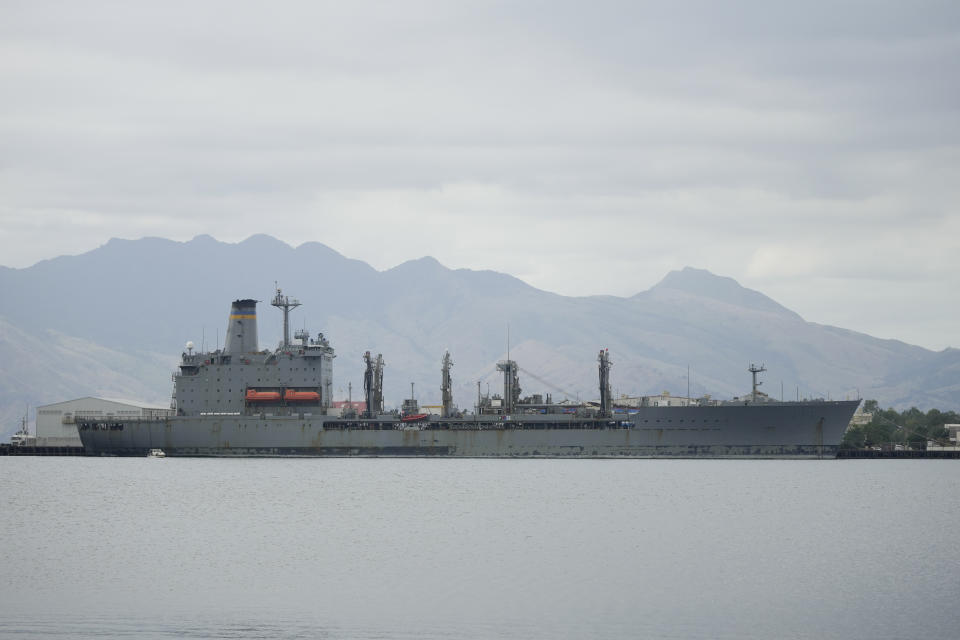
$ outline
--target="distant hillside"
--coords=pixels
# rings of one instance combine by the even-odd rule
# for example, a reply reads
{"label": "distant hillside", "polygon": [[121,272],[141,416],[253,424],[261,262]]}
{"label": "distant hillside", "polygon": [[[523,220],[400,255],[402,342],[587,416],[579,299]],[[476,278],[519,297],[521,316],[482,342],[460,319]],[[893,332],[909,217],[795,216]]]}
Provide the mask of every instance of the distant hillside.
{"label": "distant hillside", "polygon": [[[448,347],[454,359],[455,400],[462,406],[472,406],[478,383],[496,390],[495,362],[505,356],[507,324],[512,338],[511,355],[527,373],[520,379],[524,391],[596,397],[596,352],[609,347],[614,364],[612,379],[615,393],[686,392],[688,363],[691,369],[691,392],[729,398],[749,388],[748,363],[767,365],[764,390],[772,395],[801,396],[871,396],[885,406],[960,409],[960,350],[935,351],[809,322],[760,293],[703,270],[688,268],[670,273],[657,285],[632,297],[565,297],[534,288],[511,276],[490,271],[450,270],[428,256],[382,272],[315,242],[293,248],[269,236],[257,235],[237,244],[222,243],[203,235],[185,243],[161,239],[113,240],[89,253],[46,260],[26,269],[0,269],[0,355],[4,362],[0,395],[0,436],[13,431],[24,407],[86,395],[136,398],[164,404],[169,401],[171,372],[187,339],[211,349],[222,343],[231,300],[249,297],[269,301],[276,282],[304,305],[292,313],[292,325],[326,333],[336,350],[335,393],[345,398],[349,381],[359,399],[363,351],[382,352],[386,361],[385,394],[388,405],[398,405],[414,381],[420,402],[438,403],[440,357]],[[259,307],[260,346],[273,348],[281,334],[281,314],[264,302]]]}
{"label": "distant hillside", "polygon": [[176,364],[176,354],[156,354],[145,351],[127,351],[106,346],[48,329],[22,330],[0,316],[0,360],[5,364],[0,370],[0,438],[5,441],[29,406],[32,421],[36,405],[90,395],[119,399],[134,399],[158,406],[169,406],[170,373]]}

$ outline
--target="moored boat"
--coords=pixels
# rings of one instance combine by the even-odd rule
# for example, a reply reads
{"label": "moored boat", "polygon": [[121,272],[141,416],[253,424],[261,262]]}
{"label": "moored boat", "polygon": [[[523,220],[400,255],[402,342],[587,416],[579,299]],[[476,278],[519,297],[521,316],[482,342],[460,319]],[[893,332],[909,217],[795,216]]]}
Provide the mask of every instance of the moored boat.
{"label": "moored boat", "polygon": [[189,342],[177,370],[170,415],[138,419],[76,418],[86,452],[113,455],[142,455],[156,448],[171,456],[426,456],[471,457],[834,457],[847,424],[860,401],[775,402],[757,393],[757,374],[764,369],[751,366],[755,384],[750,397],[733,402],[690,403],[680,406],[641,406],[624,410],[614,406],[610,385],[610,356],[602,349],[598,357],[599,403],[560,404],[539,395],[520,398],[519,366],[509,358],[496,364],[503,375],[503,393],[479,398],[472,412],[457,410],[451,397],[451,356],[444,354],[441,370],[442,405],[438,413],[423,412],[411,396],[400,411],[383,410],[383,356],[364,353],[364,411],[334,408],[332,401],[334,350],[322,333],[313,338],[304,330],[296,332],[297,343],[289,339],[289,310],[301,304],[278,291],[271,304],[283,310],[284,336],[277,350],[258,349],[255,299],[235,300],[232,305],[224,350],[196,354]]}

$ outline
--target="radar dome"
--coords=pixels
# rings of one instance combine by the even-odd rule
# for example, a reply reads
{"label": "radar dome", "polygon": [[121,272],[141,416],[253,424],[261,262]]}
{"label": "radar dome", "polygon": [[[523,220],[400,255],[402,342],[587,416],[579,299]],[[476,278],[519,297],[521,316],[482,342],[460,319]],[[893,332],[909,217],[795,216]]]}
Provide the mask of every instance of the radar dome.
{"label": "radar dome", "polygon": [[194,347],[194,345],[193,341],[188,341],[186,344],[186,348],[191,351]]}

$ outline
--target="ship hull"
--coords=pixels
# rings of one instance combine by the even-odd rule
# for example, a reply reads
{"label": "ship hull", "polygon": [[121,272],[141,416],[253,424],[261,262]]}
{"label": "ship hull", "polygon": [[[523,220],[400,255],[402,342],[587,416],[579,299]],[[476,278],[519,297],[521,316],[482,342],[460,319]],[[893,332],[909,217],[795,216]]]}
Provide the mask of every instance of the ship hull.
{"label": "ship hull", "polygon": [[397,419],[362,421],[307,415],[280,416],[240,415],[170,417],[166,419],[79,423],[80,435],[87,453],[110,455],[145,455],[152,449],[161,449],[169,456],[433,457],[510,458],[744,458],[814,458],[835,456],[841,439],[858,401],[695,407],[649,407],[601,421],[572,416],[535,414],[514,416],[508,421],[489,416],[431,421],[411,427]]}

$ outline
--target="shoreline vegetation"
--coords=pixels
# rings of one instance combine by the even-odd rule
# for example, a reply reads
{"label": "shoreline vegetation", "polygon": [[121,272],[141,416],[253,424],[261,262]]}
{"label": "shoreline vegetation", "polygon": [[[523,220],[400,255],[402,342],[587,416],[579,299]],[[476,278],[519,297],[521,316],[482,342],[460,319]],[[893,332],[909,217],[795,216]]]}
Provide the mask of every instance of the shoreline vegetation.
{"label": "shoreline vegetation", "polygon": [[955,411],[942,411],[935,409],[924,412],[915,407],[899,412],[892,408],[881,409],[876,400],[866,400],[862,412],[871,416],[868,422],[860,424],[852,424],[847,430],[841,442],[841,449],[850,450],[872,450],[876,451],[911,450],[926,450],[928,442],[934,442],[939,445],[946,446],[953,444],[948,438],[949,434],[945,424],[960,424],[960,415]]}

